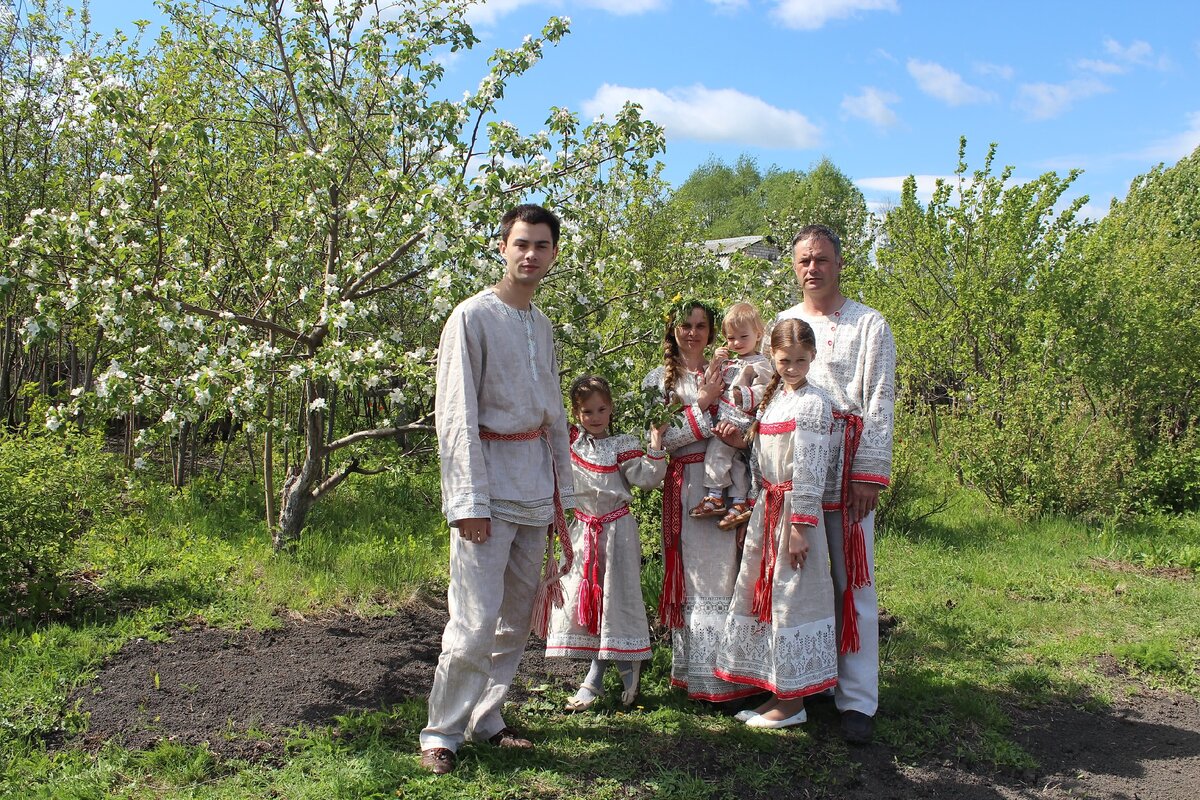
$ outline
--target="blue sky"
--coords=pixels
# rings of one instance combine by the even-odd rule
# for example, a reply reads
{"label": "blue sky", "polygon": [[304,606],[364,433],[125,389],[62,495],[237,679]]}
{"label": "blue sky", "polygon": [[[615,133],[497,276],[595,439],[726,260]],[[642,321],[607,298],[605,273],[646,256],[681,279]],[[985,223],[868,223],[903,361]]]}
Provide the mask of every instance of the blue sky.
{"label": "blue sky", "polygon": [[[953,173],[960,134],[968,138],[968,165],[980,167],[990,142],[998,143],[998,166],[1013,165],[1015,180],[1029,180],[1046,171],[1084,170],[1069,196],[1090,195],[1087,214],[1103,216],[1112,197],[1124,197],[1131,179],[1161,162],[1172,164],[1200,144],[1200,5],[1182,0],[1115,1],[1007,0],[1002,3],[888,0],[488,0],[468,16],[483,42],[476,51],[448,62],[447,87],[452,95],[477,85],[492,48],[515,46],[553,14],[572,17],[572,33],[508,91],[501,113],[528,133],[540,129],[551,106],[567,106],[588,118],[613,112],[626,100],[636,100],[666,129],[665,176],[676,185],[711,156],[729,162],[746,152],[760,165],[804,170],[826,156],[857,183],[874,207],[897,200],[903,177],[914,173],[926,198],[935,177]],[[136,18],[161,19],[150,2],[101,0],[91,3],[96,28],[127,27]]]}

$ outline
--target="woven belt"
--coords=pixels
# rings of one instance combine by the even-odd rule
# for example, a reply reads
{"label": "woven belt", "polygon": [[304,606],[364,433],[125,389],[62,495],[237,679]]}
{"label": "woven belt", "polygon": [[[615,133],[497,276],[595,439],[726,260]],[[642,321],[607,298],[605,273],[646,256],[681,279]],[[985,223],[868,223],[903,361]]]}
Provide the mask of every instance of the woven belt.
{"label": "woven belt", "polygon": [[586,530],[584,542],[584,558],[577,602],[576,617],[578,624],[584,627],[593,635],[598,635],[603,609],[603,586],[604,562],[601,538],[604,525],[631,513],[629,508],[626,504],[602,516],[589,515],[577,509],[574,512],[576,519],[584,523]]}

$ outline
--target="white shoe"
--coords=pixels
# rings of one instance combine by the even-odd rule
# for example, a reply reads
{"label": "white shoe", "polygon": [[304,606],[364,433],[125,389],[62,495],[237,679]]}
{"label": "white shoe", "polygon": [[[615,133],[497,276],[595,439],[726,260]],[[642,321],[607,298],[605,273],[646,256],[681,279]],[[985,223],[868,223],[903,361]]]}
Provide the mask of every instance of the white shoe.
{"label": "white shoe", "polygon": [[768,719],[760,714],[756,714],[744,723],[749,727],[757,728],[780,729],[805,723],[807,719],[806,709],[802,708],[798,713],[790,717],[780,720],[774,720]]}
{"label": "white shoe", "polygon": [[752,717],[758,716],[758,712],[754,709],[746,709],[734,715],[734,719],[742,723],[748,722]]}
{"label": "white shoe", "polygon": [[581,712],[589,710],[599,697],[602,696],[602,692],[598,693],[590,687],[586,685],[581,685],[575,694],[567,702],[564,709],[569,712]]}

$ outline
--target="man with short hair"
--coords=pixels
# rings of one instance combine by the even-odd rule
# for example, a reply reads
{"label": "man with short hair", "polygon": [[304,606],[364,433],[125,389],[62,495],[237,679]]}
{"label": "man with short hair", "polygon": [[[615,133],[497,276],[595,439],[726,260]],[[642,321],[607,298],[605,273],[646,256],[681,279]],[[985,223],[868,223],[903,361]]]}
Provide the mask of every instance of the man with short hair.
{"label": "man with short hair", "polygon": [[[452,531],[448,604],[450,614],[429,700],[429,722],[420,735],[422,767],[440,775],[455,769],[457,747],[464,741],[486,741],[498,747],[530,748],[533,744],[505,724],[500,711],[535,620],[544,625],[552,598],[562,593],[557,581],[571,564],[563,510],[574,506],[568,433],[551,325],[546,316],[531,303],[535,292],[557,257],[560,225],[557,216],[537,205],[520,205],[503,215],[499,251],[505,263],[505,273],[496,285],[462,302],[452,311],[443,328],[438,355],[435,408],[441,470],[442,506]],[[561,571],[552,551],[555,536],[563,542],[568,564]]]}
{"label": "man with short hair", "polygon": [[833,401],[838,455],[830,474],[823,503],[834,584],[838,599],[836,610],[839,638],[839,674],[834,700],[841,714],[842,735],[849,743],[864,744],[871,740],[878,703],[878,606],[873,574],[874,511],[880,494],[890,483],[893,435],[895,347],[890,327],[878,311],[843,296],[839,285],[843,265],[840,238],[825,225],[807,225],[793,239],[793,265],[804,299],[775,319],[798,318],[813,326],[818,351],[807,378],[828,393]]}

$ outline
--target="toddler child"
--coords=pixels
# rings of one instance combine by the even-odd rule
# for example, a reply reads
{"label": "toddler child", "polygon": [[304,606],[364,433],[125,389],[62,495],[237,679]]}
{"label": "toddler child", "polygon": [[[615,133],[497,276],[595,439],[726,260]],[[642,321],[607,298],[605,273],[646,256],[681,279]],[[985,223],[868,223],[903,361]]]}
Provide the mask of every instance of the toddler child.
{"label": "toddler child", "polygon": [[[723,362],[721,374],[727,388],[718,405],[718,421],[740,421],[743,428],[749,421],[745,415],[761,399],[763,390],[773,375],[771,360],[759,352],[765,326],[756,308],[750,303],[738,302],[725,312],[722,328],[728,344],[715,350],[714,359]],[[710,442],[705,454],[705,497],[689,512],[692,517],[721,516],[717,526],[724,530],[733,529],[750,519],[751,509],[746,502],[748,482],[746,463],[740,451],[714,437]],[[723,498],[725,487],[729,487],[729,504]]]}

